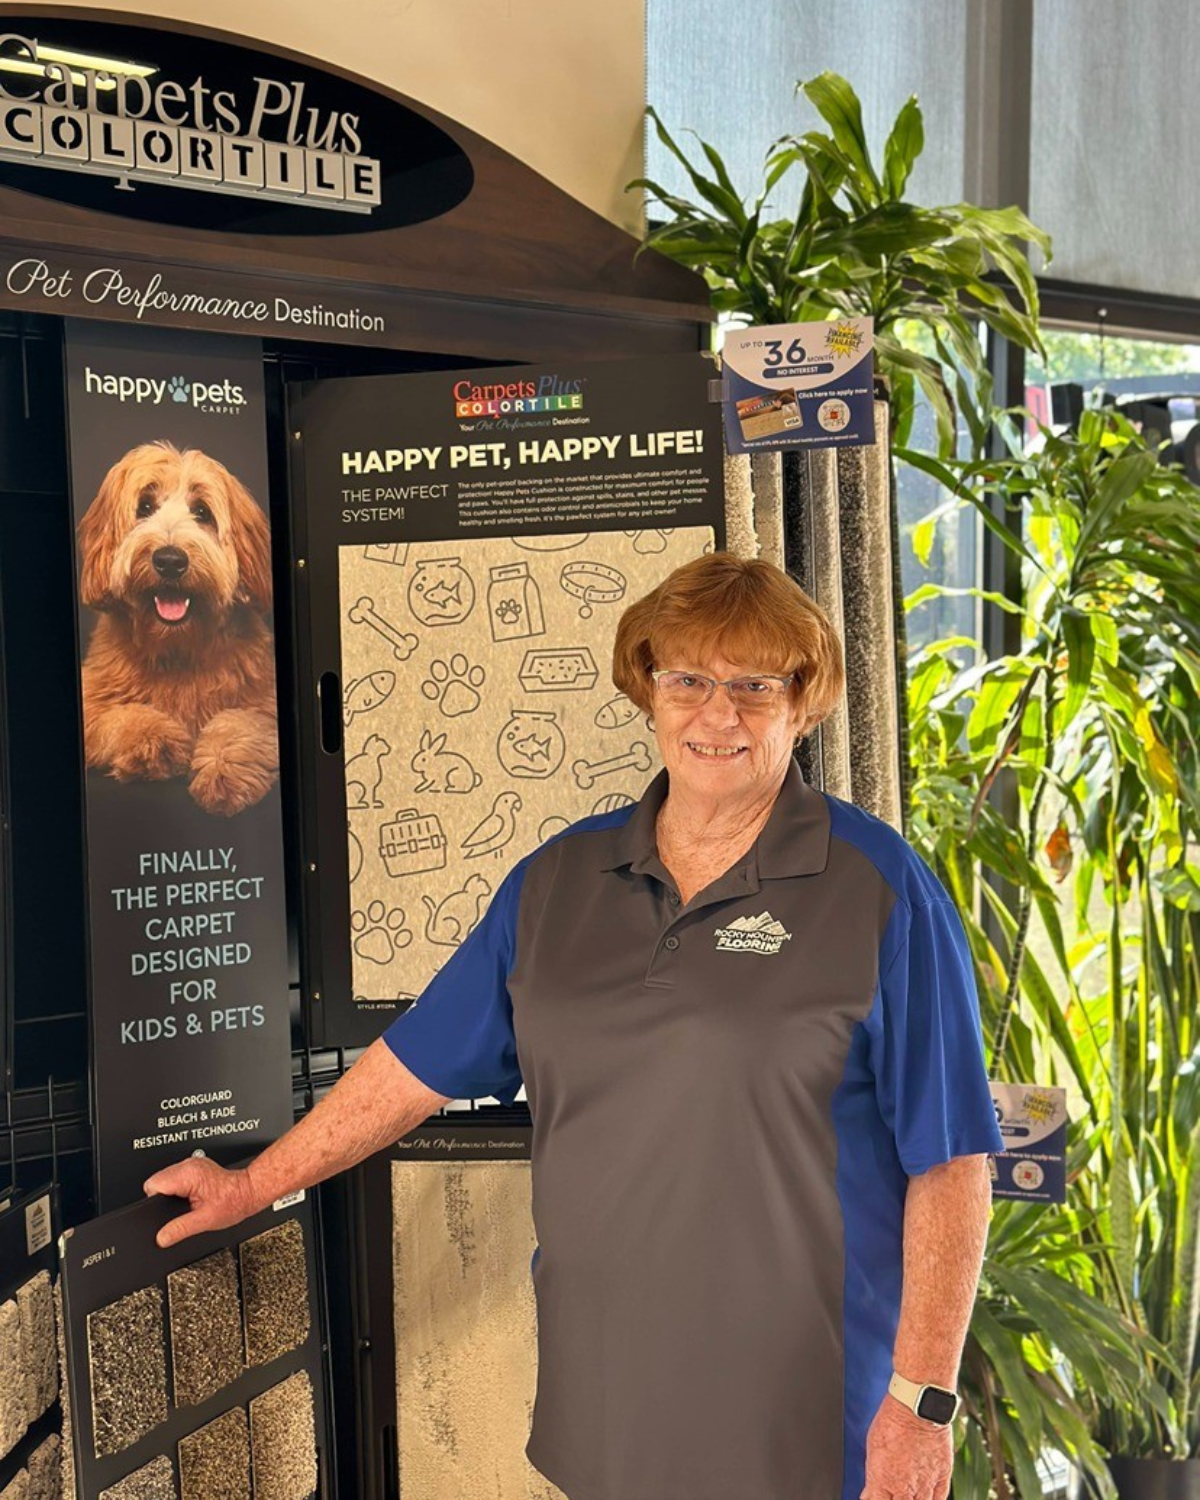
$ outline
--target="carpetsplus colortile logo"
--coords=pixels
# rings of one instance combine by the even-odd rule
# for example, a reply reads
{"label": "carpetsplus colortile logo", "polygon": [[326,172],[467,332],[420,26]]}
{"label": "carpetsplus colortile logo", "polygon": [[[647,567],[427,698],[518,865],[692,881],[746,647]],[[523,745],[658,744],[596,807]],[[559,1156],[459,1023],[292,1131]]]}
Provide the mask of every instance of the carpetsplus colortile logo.
{"label": "carpetsplus colortile logo", "polygon": [[460,418],[505,417],[554,412],[574,412],[582,410],[584,379],[548,374],[535,379],[491,384],[476,384],[467,379],[459,380],[453,387],[455,415]]}

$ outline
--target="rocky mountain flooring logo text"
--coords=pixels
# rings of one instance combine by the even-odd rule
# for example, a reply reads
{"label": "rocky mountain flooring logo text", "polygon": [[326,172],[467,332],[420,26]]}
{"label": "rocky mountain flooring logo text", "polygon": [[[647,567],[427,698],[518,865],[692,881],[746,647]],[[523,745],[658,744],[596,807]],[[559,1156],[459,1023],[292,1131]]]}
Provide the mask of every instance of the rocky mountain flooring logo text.
{"label": "rocky mountain flooring logo text", "polygon": [[717,950],[778,954],[785,941],[790,941],[792,936],[768,911],[757,916],[737,918],[727,927],[715,929],[716,945]]}

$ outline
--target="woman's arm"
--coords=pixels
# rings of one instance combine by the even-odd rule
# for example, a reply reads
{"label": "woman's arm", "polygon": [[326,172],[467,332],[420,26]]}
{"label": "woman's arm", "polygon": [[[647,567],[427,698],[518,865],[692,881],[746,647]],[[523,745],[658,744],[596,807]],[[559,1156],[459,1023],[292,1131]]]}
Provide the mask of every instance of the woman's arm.
{"label": "woman's arm", "polygon": [[312,1186],[352,1166],[406,1134],[449,1100],[421,1083],[382,1040],[376,1040],[313,1110],[243,1169],[228,1170],[205,1158],[189,1158],[152,1175],[144,1185],[145,1193],[171,1195],[189,1200],[189,1211],[169,1221],[158,1234],[158,1243],[165,1248],[199,1232],[229,1227],[292,1192]]}
{"label": "woman's arm", "polygon": [[[990,1217],[991,1193],[987,1156],[975,1155],[956,1158],[909,1179],[904,1216],[902,1301],[893,1359],[894,1371],[912,1381],[953,1389],[974,1303]],[[953,1459],[952,1433],[921,1418],[887,1394],[868,1433],[865,1500],[882,1500],[894,1493],[911,1493],[915,1500],[943,1500],[948,1492]]]}

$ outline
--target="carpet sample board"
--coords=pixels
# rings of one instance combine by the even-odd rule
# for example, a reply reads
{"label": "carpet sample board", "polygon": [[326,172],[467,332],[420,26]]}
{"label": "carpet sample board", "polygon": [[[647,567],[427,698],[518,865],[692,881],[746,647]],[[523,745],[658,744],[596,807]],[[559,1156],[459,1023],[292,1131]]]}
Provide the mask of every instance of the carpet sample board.
{"label": "carpet sample board", "polygon": [[562,1500],[561,1493],[531,1467],[524,1455],[536,1385],[536,1317],[529,1263],[535,1247],[530,1205],[530,1170],[528,1161],[398,1162],[392,1164],[393,1254],[397,1397],[398,1470],[401,1500]]}

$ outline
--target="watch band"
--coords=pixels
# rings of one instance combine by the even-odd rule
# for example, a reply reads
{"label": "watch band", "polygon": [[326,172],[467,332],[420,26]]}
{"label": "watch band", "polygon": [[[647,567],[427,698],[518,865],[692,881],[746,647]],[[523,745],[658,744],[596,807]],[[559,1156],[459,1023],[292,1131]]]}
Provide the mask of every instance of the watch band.
{"label": "watch band", "polygon": [[947,1426],[954,1420],[961,1398],[954,1392],[933,1384],[918,1384],[894,1372],[889,1381],[888,1392],[896,1399],[922,1419],[936,1426]]}

